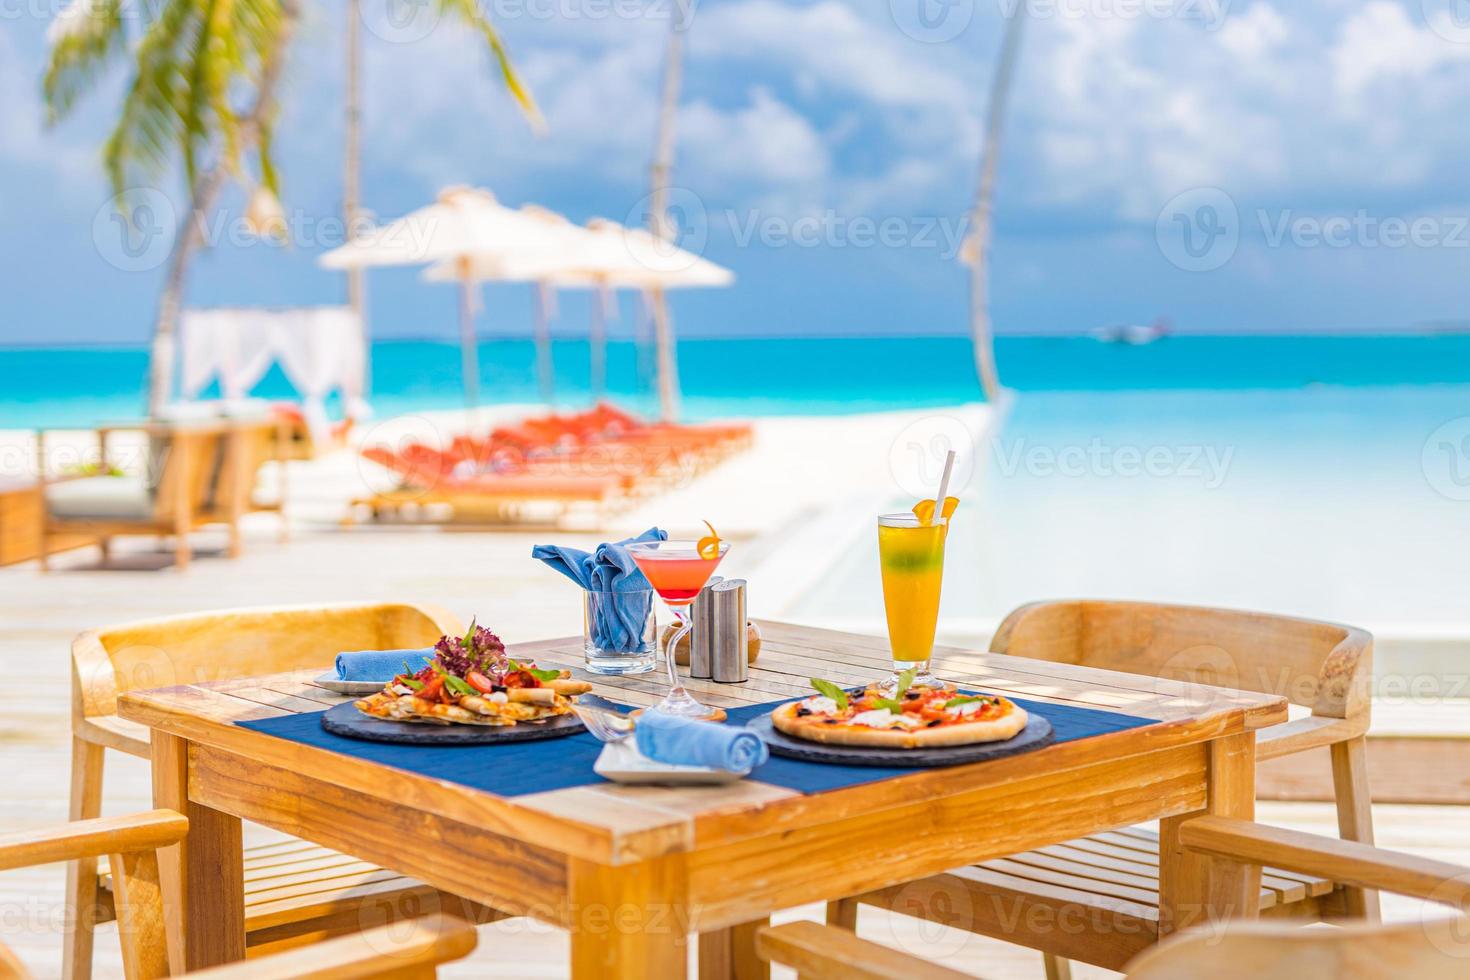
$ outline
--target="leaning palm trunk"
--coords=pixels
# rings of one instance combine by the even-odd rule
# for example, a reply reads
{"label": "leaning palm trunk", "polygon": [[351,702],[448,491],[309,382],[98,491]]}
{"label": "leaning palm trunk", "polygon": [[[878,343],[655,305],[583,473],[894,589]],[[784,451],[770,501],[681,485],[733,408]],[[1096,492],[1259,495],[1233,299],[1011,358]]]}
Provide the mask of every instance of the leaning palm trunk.
{"label": "leaning palm trunk", "polygon": [[[674,126],[680,85],[683,38],[683,26],[676,20],[672,25],[667,49],[652,175],[650,231],[661,240],[667,241],[673,237],[666,208],[674,147]],[[678,419],[680,398],[676,349],[666,297],[662,290],[653,290],[650,297],[652,319],[654,323],[660,415],[662,421],[673,422]]]}
{"label": "leaning palm trunk", "polygon": [[[182,219],[174,241],[169,263],[169,273],[160,299],[150,353],[149,414],[156,419],[161,415],[171,396],[178,320],[191,259],[202,243],[207,214],[211,211],[228,175],[231,161],[222,154],[192,185],[189,211]],[[259,140],[262,128],[275,111],[275,95],[284,65],[285,52],[296,25],[299,11],[295,0],[281,3],[282,16],[277,38],[263,69],[254,104],[241,124],[240,147],[250,147]]]}
{"label": "leaning palm trunk", "polygon": [[[346,7],[346,84],[345,103],[343,213],[348,235],[352,236],[358,224],[360,209],[361,59],[361,0],[348,0]],[[363,350],[361,392],[365,399],[370,393],[371,365],[370,333],[366,314],[365,273],[360,267],[347,270],[347,289],[349,305],[357,319],[361,330]]]}
{"label": "leaning palm trunk", "polygon": [[1001,389],[995,361],[992,325],[988,305],[989,290],[988,275],[990,244],[992,235],[993,201],[1004,123],[1004,115],[1025,19],[1025,5],[1020,3],[1008,18],[987,107],[986,128],[976,198],[972,213],[970,320],[977,373],[986,399],[993,402],[999,397]]}

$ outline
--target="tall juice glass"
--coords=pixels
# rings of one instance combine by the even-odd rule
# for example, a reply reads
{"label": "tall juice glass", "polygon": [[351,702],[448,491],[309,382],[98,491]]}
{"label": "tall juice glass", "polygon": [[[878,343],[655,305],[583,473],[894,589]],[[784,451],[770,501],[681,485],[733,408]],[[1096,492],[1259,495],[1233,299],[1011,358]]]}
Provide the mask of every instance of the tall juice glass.
{"label": "tall juice glass", "polygon": [[897,686],[899,673],[918,667],[913,684],[936,685],[940,683],[930,672],[941,591],[947,520],[938,517],[932,524],[925,524],[913,513],[883,515],[878,518],[878,539],[884,601],[893,661],[893,676],[884,684]]}

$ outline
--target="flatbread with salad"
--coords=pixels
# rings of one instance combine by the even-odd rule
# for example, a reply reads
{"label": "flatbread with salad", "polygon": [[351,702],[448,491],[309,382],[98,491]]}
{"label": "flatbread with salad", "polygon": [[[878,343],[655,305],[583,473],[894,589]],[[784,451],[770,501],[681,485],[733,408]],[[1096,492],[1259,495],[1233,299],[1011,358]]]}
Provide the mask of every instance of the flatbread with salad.
{"label": "flatbread with salad", "polygon": [[538,668],[534,663],[522,663],[508,657],[503,642],[490,630],[472,624],[465,637],[442,637],[421,668],[409,664],[378,693],[354,702],[358,710],[372,718],[421,724],[503,726],[540,723],[572,713],[572,697],[591,691],[591,683],[570,679],[570,671]]}

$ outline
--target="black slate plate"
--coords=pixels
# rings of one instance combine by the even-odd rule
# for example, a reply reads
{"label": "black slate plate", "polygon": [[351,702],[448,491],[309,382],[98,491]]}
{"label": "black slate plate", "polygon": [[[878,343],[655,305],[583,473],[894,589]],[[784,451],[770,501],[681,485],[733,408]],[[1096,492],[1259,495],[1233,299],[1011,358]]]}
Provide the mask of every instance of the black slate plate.
{"label": "black slate plate", "polygon": [[809,762],[843,765],[895,767],[941,767],[1003,758],[1042,748],[1052,743],[1054,735],[1050,721],[1031,711],[1027,724],[1020,733],[1008,740],[938,748],[904,749],[830,745],[794,738],[774,729],[769,712],[751,720],[746,726],[757,733],[767,744],[772,754]]}
{"label": "black slate plate", "polygon": [[528,741],[561,737],[585,731],[585,725],[574,715],[563,715],[541,723],[522,723],[511,726],[441,725],[395,721],[373,718],[360,712],[352,701],[329,708],[320,718],[323,729],[333,734],[362,740],[419,745],[464,746]]}

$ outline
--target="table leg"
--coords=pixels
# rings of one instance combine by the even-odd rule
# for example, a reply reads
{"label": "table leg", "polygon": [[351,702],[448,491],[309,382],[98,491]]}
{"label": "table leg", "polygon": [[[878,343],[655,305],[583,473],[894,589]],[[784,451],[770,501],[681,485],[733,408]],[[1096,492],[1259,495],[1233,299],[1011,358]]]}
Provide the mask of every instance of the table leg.
{"label": "table leg", "polygon": [[574,980],[683,980],[687,975],[689,919],[683,864],[678,857],[665,857],[627,865],[607,866],[575,858],[569,862],[569,891],[568,926],[571,933],[571,975]]}
{"label": "table leg", "polygon": [[245,959],[242,828],[240,819],[188,800],[188,741],[154,730],[151,745],[154,806],[182,812],[189,820],[189,831],[183,842],[160,852],[160,881],[165,900],[170,969],[174,975]]}
{"label": "table leg", "polygon": [[1178,828],[1183,822],[1206,813],[1248,820],[1254,819],[1255,735],[1249,732],[1214,740],[1207,745],[1207,800],[1205,809],[1164,819],[1160,825],[1160,937],[1191,926],[1233,917],[1255,918],[1259,911],[1260,866],[1188,853],[1179,844]]}
{"label": "table leg", "polygon": [[755,949],[755,935],[757,930],[769,925],[769,917],[727,928],[700,934],[698,948],[699,980],[770,980],[770,964],[757,955]]}

